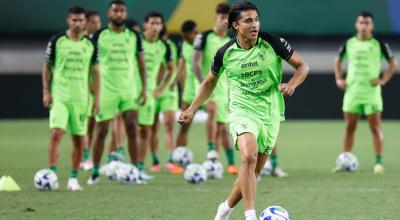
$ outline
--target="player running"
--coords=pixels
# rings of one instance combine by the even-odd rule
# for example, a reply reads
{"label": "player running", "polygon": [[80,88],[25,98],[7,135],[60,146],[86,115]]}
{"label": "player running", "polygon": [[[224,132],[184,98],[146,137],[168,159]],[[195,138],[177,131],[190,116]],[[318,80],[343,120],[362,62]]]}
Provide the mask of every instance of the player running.
{"label": "player running", "polygon": [[[140,172],[140,177],[144,180],[154,179],[144,171],[144,165],[147,149],[150,145],[150,139],[152,135],[152,128],[154,124],[156,115],[156,100],[159,99],[168,86],[174,69],[174,65],[170,48],[166,42],[159,38],[163,25],[163,16],[159,12],[151,11],[145,16],[144,23],[143,42],[144,54],[146,65],[147,74],[146,76],[148,85],[147,88],[147,96],[148,98],[146,104],[139,108],[139,123],[140,127],[139,132],[139,142],[140,146],[139,155],[139,161],[137,166]],[[166,71],[160,71],[164,62],[168,65]]]}
{"label": "player running", "polygon": [[[295,90],[303,81],[308,73],[308,67],[304,62],[299,54],[293,50],[289,43],[285,39],[275,37],[266,33],[259,32],[260,25],[258,9],[255,5],[247,1],[241,1],[233,6],[229,16],[229,26],[235,30],[237,36],[219,49],[215,56],[213,64],[207,77],[201,85],[200,90],[190,107],[182,113],[179,123],[188,123],[193,117],[194,113],[210,96],[216,87],[218,80],[227,80],[229,87],[229,116],[230,130],[236,147],[239,151],[241,156],[241,163],[238,177],[234,184],[231,194],[226,201],[220,204],[215,218],[216,220],[227,219],[238,202],[243,198],[244,202],[246,220],[256,220],[255,204],[256,180],[275,144],[279,131],[280,124],[284,119],[284,96],[292,96]],[[296,71],[288,83],[281,83],[282,77],[282,60],[288,62]],[[221,74],[226,74],[225,78],[221,78]]]}
{"label": "player running", "polygon": [[68,125],[72,138],[73,145],[72,156],[72,168],[67,186],[68,190],[75,191],[83,189],[78,182],[77,177],[83,149],[87,132],[87,126],[89,91],[89,76],[93,73],[94,85],[94,91],[95,97],[93,111],[97,113],[99,104],[99,79],[98,66],[96,63],[96,55],[95,46],[89,38],[84,33],[84,29],[86,21],[84,8],[78,7],[74,7],[69,10],[67,20],[68,30],[51,38],[46,49],[46,62],[43,67],[42,77],[43,93],[43,102],[44,106],[50,109],[50,125],[51,133],[48,153],[50,169],[56,172],[58,167],[56,167],[59,156],[59,149],[62,138],[65,131]]}
{"label": "player running", "polygon": [[[88,185],[97,184],[99,181],[99,166],[104,147],[104,142],[107,135],[111,120],[115,117],[118,110],[121,112],[124,120],[128,142],[129,153],[133,164],[137,164],[138,160],[138,149],[136,137],[137,110],[140,104],[146,103],[146,80],[145,76],[146,72],[142,47],[142,42],[139,34],[125,27],[125,20],[127,16],[127,8],[125,3],[120,0],[114,0],[109,4],[108,17],[110,22],[108,26],[100,30],[94,34],[93,40],[98,50],[97,58],[99,62],[101,81],[100,106],[100,112],[96,115],[97,127],[97,131],[94,144],[92,177],[88,180]],[[137,79],[135,75],[140,75],[142,86],[142,91],[139,90]]]}
{"label": "player running", "polygon": [[[174,148],[174,135],[173,128],[175,121],[175,113],[178,109],[178,96],[177,81],[175,80],[177,76],[178,56],[178,48],[176,44],[172,40],[168,38],[168,33],[165,24],[163,24],[163,28],[160,34],[160,38],[167,43],[171,50],[171,54],[174,66],[174,70],[169,84],[162,94],[156,101],[156,112],[155,121],[152,130],[151,140],[150,142],[153,162],[152,166],[150,170],[153,172],[157,172],[161,171],[160,161],[157,155],[158,147],[158,142],[159,118],[159,114],[162,113],[163,118],[163,122],[165,133],[165,142],[167,147],[168,153],[168,158],[165,167],[170,173],[175,169],[175,165],[172,159],[172,152]],[[159,71],[165,71],[165,67],[166,63],[164,62],[162,67]]]}
{"label": "player running", "polygon": [[[95,127],[95,119],[93,113],[92,104],[94,100],[94,86],[93,79],[89,76],[89,88],[90,92],[89,96],[88,115],[88,130],[87,134],[85,138],[85,143],[83,151],[82,161],[80,165],[81,169],[85,170],[89,170],[93,168],[93,163],[90,157],[90,149],[92,144],[94,127]],[[86,18],[85,33],[90,39],[95,32],[101,28],[101,22],[100,15],[95,11],[86,11]]]}
{"label": "player running", "polygon": [[[357,31],[357,35],[349,39],[340,47],[339,54],[335,61],[335,77],[338,88],[344,91],[343,106],[344,118],[346,125],[346,129],[344,139],[344,152],[351,152],[354,142],[354,134],[356,129],[358,118],[362,115],[366,115],[373,138],[373,143],[375,151],[375,165],[372,171],[377,174],[382,174],[384,170],[382,163],[382,153],[384,144],[383,133],[381,129],[381,116],[383,109],[383,102],[381,92],[381,87],[387,84],[394,74],[396,70],[397,62],[394,58],[388,44],[381,41],[373,36],[374,22],[374,17],[370,12],[364,11],[358,15],[355,23],[355,27]],[[380,78],[381,62],[382,57],[386,60],[389,65],[385,73]],[[344,80],[341,64],[344,59],[348,59],[348,68],[346,77]],[[333,171],[339,171],[336,167]]]}

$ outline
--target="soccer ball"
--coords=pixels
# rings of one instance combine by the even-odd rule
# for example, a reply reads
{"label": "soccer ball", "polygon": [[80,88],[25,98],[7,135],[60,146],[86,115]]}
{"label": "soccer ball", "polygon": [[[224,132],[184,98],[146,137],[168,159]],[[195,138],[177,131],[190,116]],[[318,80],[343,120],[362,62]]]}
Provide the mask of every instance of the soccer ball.
{"label": "soccer ball", "polygon": [[137,183],[137,182],[139,179],[139,171],[135,166],[128,164],[121,164],[116,171],[116,179],[122,183],[127,184],[132,184]]}
{"label": "soccer ball", "polygon": [[184,173],[184,177],[189,183],[198,184],[202,183],[203,181],[207,180],[207,173],[206,169],[202,166],[198,164],[191,164],[187,166],[185,171]]}
{"label": "soccer ball", "polygon": [[100,173],[108,177],[108,179],[112,180],[116,180],[117,179],[116,172],[117,170],[123,163],[119,161],[110,161],[110,162],[104,165],[100,168]]}
{"label": "soccer ball", "polygon": [[358,161],[357,157],[353,154],[349,152],[343,152],[345,153],[341,153],[336,160],[336,168],[337,170],[348,171],[356,171],[358,168]]}
{"label": "soccer ball", "polygon": [[189,148],[185,147],[178,147],[173,151],[172,156],[172,158],[174,162],[181,166],[185,167],[191,163],[192,163],[193,159],[193,154],[191,150]]}
{"label": "soccer ball", "polygon": [[260,176],[267,176],[271,175],[271,173],[273,168],[272,166],[272,162],[269,160],[267,160],[262,169],[260,174],[262,175]]}
{"label": "soccer ball", "polygon": [[34,179],[35,188],[36,188],[39,190],[46,191],[57,190],[59,187],[58,182],[58,178],[55,172],[51,170],[47,169],[43,169],[41,170],[40,170],[35,174]]}
{"label": "soccer ball", "polygon": [[260,220],[290,220],[290,216],[287,210],[279,206],[270,206],[263,210],[260,216]]}
{"label": "soccer ball", "polygon": [[206,160],[202,165],[205,169],[207,173],[208,178],[211,179],[222,179],[223,177],[223,167],[221,163],[219,161],[215,160]]}

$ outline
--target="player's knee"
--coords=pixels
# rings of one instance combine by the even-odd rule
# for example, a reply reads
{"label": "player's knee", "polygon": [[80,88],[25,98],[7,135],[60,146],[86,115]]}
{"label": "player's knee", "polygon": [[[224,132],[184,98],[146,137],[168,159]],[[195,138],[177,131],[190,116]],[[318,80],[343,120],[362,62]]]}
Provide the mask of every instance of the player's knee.
{"label": "player's knee", "polygon": [[165,123],[165,129],[167,133],[169,133],[173,132],[173,126],[172,122],[170,123]]}
{"label": "player's knee", "polygon": [[382,134],[381,130],[379,126],[373,126],[372,128],[371,126],[371,131],[374,136],[382,136]]}
{"label": "player's knee", "polygon": [[145,139],[147,136],[147,132],[148,134],[146,127],[140,127],[139,130],[139,136],[141,139]]}
{"label": "player's knee", "polygon": [[347,123],[346,126],[346,131],[349,133],[354,133],[356,128],[356,125],[352,123]]}
{"label": "player's knee", "polygon": [[243,156],[242,154],[241,161],[242,165],[244,165],[250,167],[254,167],[256,165],[257,161],[257,152],[245,152]]}
{"label": "player's knee", "polygon": [[97,138],[101,139],[105,139],[107,135],[108,131],[108,126],[102,126],[102,125],[98,127]]}
{"label": "player's knee", "polygon": [[55,140],[59,140],[61,139],[63,134],[63,130],[62,129],[54,128],[56,129],[52,129],[51,132],[51,139]]}

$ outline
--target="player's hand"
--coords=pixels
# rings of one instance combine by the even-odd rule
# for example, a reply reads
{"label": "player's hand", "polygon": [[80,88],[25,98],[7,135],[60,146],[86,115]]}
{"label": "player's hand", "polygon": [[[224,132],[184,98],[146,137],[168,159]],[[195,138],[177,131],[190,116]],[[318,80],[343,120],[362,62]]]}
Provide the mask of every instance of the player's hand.
{"label": "player's hand", "polygon": [[371,81],[371,85],[376,86],[381,85],[379,86],[383,86],[385,83],[380,79],[374,79],[372,80]]}
{"label": "player's hand", "polygon": [[44,107],[49,108],[52,103],[52,97],[49,91],[47,90],[43,90],[43,103]]}
{"label": "player's hand", "polygon": [[285,96],[292,96],[295,90],[295,87],[294,86],[287,83],[283,83],[278,86],[280,87],[278,87],[280,92]]}
{"label": "player's hand", "polygon": [[337,87],[341,90],[345,90],[346,86],[346,81],[343,79],[337,79],[336,82]]}
{"label": "player's hand", "polygon": [[194,111],[189,108],[187,109],[181,113],[180,118],[179,116],[178,123],[181,124],[188,124],[192,119],[194,115]]}
{"label": "player's hand", "polygon": [[141,96],[140,94],[140,98],[141,102],[140,100],[140,105],[142,105],[142,106],[146,103],[147,99],[147,96],[146,89],[142,89]]}
{"label": "player's hand", "polygon": [[155,99],[158,99],[161,95],[161,93],[159,89],[155,89],[157,90],[154,90],[153,95]]}
{"label": "player's hand", "polygon": [[99,109],[100,104],[99,106],[99,100],[95,99],[95,102],[94,100],[92,111],[93,109],[93,114],[96,115],[99,113],[100,107]]}
{"label": "player's hand", "polygon": [[171,90],[169,91],[174,91],[176,86],[175,84],[171,84],[169,88]]}

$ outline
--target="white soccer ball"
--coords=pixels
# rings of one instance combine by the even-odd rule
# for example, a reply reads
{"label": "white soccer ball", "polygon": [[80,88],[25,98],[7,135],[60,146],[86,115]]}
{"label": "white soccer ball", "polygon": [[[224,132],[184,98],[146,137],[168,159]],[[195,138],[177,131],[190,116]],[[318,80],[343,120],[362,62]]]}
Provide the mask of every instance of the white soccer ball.
{"label": "white soccer ball", "polygon": [[290,220],[290,216],[287,210],[279,206],[270,206],[263,210],[260,216],[260,220]]}
{"label": "white soccer ball", "polygon": [[119,182],[126,184],[133,184],[138,182],[139,180],[139,171],[134,165],[126,164],[121,164],[116,171],[116,177]]}
{"label": "white soccer ball", "polygon": [[47,169],[43,169],[41,170],[40,170],[35,174],[34,179],[35,188],[39,189],[37,190],[47,191],[56,190],[59,188],[58,179],[58,178],[55,172],[51,170]]}
{"label": "white soccer ball", "polygon": [[108,177],[108,179],[112,180],[116,180],[117,179],[116,172],[117,170],[123,163],[119,161],[110,161],[110,162],[104,165],[100,168],[100,174],[102,174]]}
{"label": "white soccer ball", "polygon": [[262,169],[260,175],[263,176],[267,176],[271,175],[271,173],[273,169],[271,160],[267,160]]}
{"label": "white soccer ball", "polygon": [[173,151],[172,156],[172,158],[174,162],[181,166],[185,167],[191,163],[192,163],[193,159],[193,154],[191,150],[189,148],[185,147],[178,147]]}
{"label": "white soccer ball", "polygon": [[204,167],[198,164],[191,164],[187,166],[185,171],[184,173],[184,177],[189,183],[198,184],[202,183],[202,182],[207,180],[207,172]]}
{"label": "white soccer ball", "polygon": [[345,153],[341,153],[336,160],[336,167],[338,170],[347,171],[355,171],[358,169],[358,165],[359,165],[357,157],[353,154],[349,152],[343,152]]}
{"label": "white soccer ball", "polygon": [[219,161],[215,160],[206,160],[202,165],[205,169],[207,173],[207,177],[210,179],[222,179],[223,177],[223,173],[224,171],[223,166]]}

